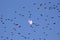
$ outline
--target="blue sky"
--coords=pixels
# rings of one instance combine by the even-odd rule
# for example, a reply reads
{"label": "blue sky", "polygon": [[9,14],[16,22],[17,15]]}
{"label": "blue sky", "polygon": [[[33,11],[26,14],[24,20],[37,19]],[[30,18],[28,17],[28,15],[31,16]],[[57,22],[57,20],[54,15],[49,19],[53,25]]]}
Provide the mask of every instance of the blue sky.
{"label": "blue sky", "polygon": [[[60,0],[56,1],[58,0],[0,0],[0,40],[60,40]],[[29,20],[31,19],[32,21],[32,25],[29,24],[28,21]]]}

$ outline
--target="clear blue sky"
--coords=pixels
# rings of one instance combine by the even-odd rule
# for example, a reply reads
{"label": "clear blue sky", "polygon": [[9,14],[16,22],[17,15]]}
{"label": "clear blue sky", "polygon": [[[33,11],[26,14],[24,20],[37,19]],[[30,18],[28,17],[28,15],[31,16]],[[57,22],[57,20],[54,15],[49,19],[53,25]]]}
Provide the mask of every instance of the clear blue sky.
{"label": "clear blue sky", "polygon": [[[0,40],[60,40],[60,0],[0,0]],[[29,21],[31,19],[33,23],[31,26],[28,22],[28,19]]]}

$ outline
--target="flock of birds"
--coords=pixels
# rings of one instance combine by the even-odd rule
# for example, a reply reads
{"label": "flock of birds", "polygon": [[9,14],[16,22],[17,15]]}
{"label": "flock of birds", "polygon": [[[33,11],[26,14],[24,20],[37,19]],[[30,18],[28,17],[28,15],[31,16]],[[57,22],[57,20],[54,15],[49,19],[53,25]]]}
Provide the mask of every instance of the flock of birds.
{"label": "flock of birds", "polygon": [[[47,2],[47,3],[41,3],[38,6],[37,3],[33,2],[32,4],[30,4],[32,6],[32,8],[31,7],[29,9],[31,8],[32,10],[27,10],[27,8],[28,6],[22,6],[19,10],[15,10],[14,13],[16,16],[13,15],[11,12],[11,15],[13,15],[13,17],[12,18],[6,15],[7,16],[5,19],[4,15],[0,12],[1,15],[0,15],[0,40],[60,40],[60,29],[59,28],[60,28],[59,24],[60,24],[60,3],[55,3],[55,4],[52,4],[52,2]],[[18,11],[20,11],[19,13]],[[49,6],[50,5],[50,6]],[[26,10],[27,10],[27,11]],[[47,12],[48,11],[48,12]]]}

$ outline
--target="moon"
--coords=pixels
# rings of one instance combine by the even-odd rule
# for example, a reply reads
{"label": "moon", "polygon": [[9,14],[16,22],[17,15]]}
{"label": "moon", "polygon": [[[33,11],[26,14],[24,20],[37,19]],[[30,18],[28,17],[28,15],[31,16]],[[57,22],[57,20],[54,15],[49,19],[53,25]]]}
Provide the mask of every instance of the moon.
{"label": "moon", "polygon": [[32,24],[32,20],[30,19],[29,18],[28,22],[31,26]]}

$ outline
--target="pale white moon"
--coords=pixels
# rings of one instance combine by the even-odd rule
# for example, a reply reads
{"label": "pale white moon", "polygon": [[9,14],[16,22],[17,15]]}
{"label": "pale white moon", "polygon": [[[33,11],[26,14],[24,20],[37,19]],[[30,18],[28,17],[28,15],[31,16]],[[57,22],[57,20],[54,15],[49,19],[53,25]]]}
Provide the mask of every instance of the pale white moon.
{"label": "pale white moon", "polygon": [[32,20],[28,20],[28,22],[31,26],[32,24]]}

